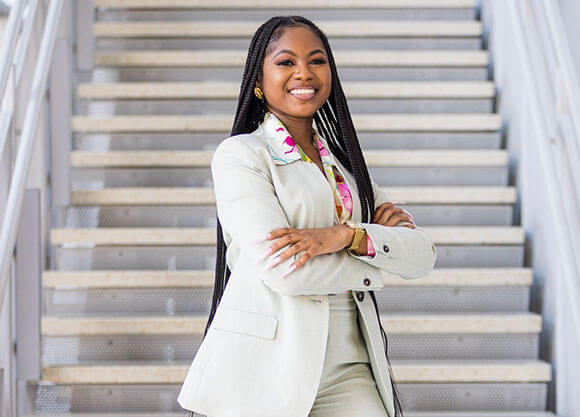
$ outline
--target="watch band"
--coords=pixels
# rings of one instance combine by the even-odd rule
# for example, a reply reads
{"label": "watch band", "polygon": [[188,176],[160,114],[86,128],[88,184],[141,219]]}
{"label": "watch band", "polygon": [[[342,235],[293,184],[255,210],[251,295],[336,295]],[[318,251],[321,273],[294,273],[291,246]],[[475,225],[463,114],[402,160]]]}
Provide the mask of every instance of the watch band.
{"label": "watch band", "polygon": [[360,223],[350,221],[346,221],[346,225],[356,230],[351,244],[348,248],[349,251],[356,251],[359,247],[363,237],[364,237],[365,233],[365,229],[361,227]]}

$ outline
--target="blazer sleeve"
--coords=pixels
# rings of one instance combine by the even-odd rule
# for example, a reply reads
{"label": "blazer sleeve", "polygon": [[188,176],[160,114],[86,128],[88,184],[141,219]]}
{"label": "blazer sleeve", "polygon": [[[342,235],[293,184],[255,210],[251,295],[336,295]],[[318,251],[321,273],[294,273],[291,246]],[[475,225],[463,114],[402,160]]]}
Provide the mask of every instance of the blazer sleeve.
{"label": "blazer sleeve", "polygon": [[[360,268],[344,250],[311,258],[307,263],[283,278],[281,276],[304,252],[300,252],[264,272],[263,266],[272,258],[286,249],[287,245],[263,261],[258,263],[258,258],[275,240],[265,240],[255,244],[256,241],[275,229],[292,227],[277,197],[268,168],[256,150],[239,138],[230,137],[220,143],[212,157],[211,166],[218,217],[223,228],[240,249],[240,256],[246,256],[256,263],[256,270],[259,276],[270,289],[284,295],[303,295],[340,293],[349,290],[378,290],[384,287],[383,280],[378,278],[379,274],[373,273],[372,269],[365,275],[365,268]],[[371,283],[365,286],[365,278],[369,278]],[[351,273],[355,270],[363,273]]]}
{"label": "blazer sleeve", "polygon": [[[437,256],[436,248],[430,236],[419,226],[413,229],[401,225],[409,222],[402,221],[396,226],[388,226],[372,223],[361,223],[371,238],[376,253],[373,257],[366,255],[357,255],[347,250],[349,255],[377,268],[390,272],[406,279],[413,279],[422,277],[429,274],[433,269]],[[371,179],[375,200],[375,209],[385,202],[391,201],[387,194]]]}

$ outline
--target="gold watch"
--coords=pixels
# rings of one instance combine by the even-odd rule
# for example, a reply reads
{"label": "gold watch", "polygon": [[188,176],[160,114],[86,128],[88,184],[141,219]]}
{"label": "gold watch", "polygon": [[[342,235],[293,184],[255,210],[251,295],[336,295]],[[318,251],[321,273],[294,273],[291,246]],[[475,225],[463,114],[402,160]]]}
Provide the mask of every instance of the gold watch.
{"label": "gold watch", "polygon": [[360,223],[347,220],[345,224],[350,227],[354,229],[355,231],[354,237],[352,243],[347,249],[347,250],[352,251],[356,251],[359,247],[362,240],[365,234],[365,230]]}

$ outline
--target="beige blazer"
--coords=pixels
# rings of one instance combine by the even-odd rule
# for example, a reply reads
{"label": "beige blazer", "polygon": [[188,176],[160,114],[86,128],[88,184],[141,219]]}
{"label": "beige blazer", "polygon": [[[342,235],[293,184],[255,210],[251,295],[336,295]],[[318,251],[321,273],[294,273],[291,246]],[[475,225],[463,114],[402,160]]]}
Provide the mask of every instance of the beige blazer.
{"label": "beige blazer", "polygon": [[[315,164],[302,161],[283,163],[276,159],[267,145],[270,126],[263,122],[254,132],[230,137],[219,143],[211,162],[217,209],[227,247],[227,263],[232,272],[211,326],[194,358],[177,400],[183,408],[214,417],[307,417],[315,400],[322,372],[329,324],[328,294],[336,294],[351,290],[359,311],[361,332],[365,341],[377,387],[389,415],[395,417],[392,390],[376,311],[368,290],[380,290],[384,286],[381,271],[387,271],[407,279],[423,277],[433,270],[437,254],[432,239],[422,228],[392,227],[367,223],[363,224],[374,243],[375,257],[353,255],[346,250],[317,256],[284,278],[280,276],[302,253],[263,272],[264,261],[258,263],[257,259],[272,241],[251,244],[272,230],[284,227],[307,228],[328,227],[334,225],[334,198],[328,181]],[[331,153],[352,194],[353,202],[353,221],[361,221],[361,208],[354,178]],[[376,207],[391,199],[373,182]],[[328,150],[327,142],[319,135]]]}

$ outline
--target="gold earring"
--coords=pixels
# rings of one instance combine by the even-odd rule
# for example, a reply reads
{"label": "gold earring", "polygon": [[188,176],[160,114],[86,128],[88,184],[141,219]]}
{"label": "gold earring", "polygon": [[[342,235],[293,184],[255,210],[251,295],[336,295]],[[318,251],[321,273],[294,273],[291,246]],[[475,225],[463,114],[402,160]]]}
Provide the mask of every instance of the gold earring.
{"label": "gold earring", "polygon": [[263,96],[263,91],[259,88],[261,87],[255,87],[254,89],[254,93],[256,97],[260,100],[262,100]]}

